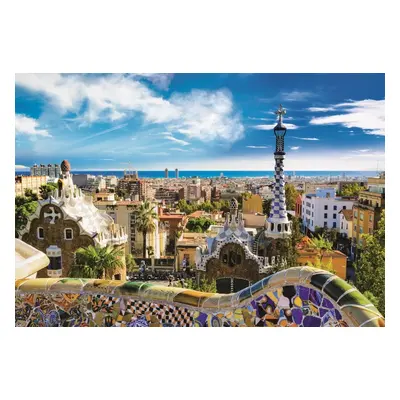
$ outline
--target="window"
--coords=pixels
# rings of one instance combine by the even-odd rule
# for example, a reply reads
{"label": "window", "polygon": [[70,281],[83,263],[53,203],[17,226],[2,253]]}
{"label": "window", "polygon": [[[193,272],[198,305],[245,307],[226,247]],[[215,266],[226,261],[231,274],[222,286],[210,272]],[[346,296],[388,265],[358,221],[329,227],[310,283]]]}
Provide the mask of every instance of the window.
{"label": "window", "polygon": [[362,222],[364,218],[363,219],[364,215],[363,212],[360,212],[360,218],[359,218]]}
{"label": "window", "polygon": [[314,217],[314,213],[312,211],[312,217]]}
{"label": "window", "polygon": [[356,210],[355,209],[353,214],[355,219],[357,219],[357,216],[358,214]]}
{"label": "window", "polygon": [[333,219],[336,219],[336,215],[338,214],[334,213],[333,215]]}
{"label": "window", "polygon": [[314,204],[312,204],[312,209],[314,209]]}
{"label": "window", "polygon": [[361,225],[359,228],[359,233],[362,234],[363,232],[363,228]]}
{"label": "window", "polygon": [[327,228],[327,222],[324,222],[324,228]]}
{"label": "window", "polygon": [[358,225],[354,224],[353,229],[355,232],[357,230],[357,226]]}
{"label": "window", "polygon": [[328,218],[328,214],[326,213],[324,213],[324,218],[327,219]]}
{"label": "window", "polygon": [[336,228],[336,222],[333,222],[333,228]]}
{"label": "window", "polygon": [[44,238],[44,229],[42,227],[38,227],[37,230],[37,238],[41,240],[45,239]]}
{"label": "window", "polygon": [[328,205],[325,205],[324,208],[324,210],[328,210]]}
{"label": "window", "polygon": [[370,214],[369,217],[369,221],[372,222],[372,214]]}
{"label": "window", "polygon": [[65,240],[72,240],[73,238],[73,230],[70,228],[66,228],[64,231],[64,236]]}
{"label": "window", "polygon": [[343,221],[341,224],[341,229],[343,229]]}
{"label": "window", "polygon": [[333,210],[337,210],[337,206],[335,204],[333,207]]}
{"label": "window", "polygon": [[343,206],[343,210],[346,210],[346,206]]}
{"label": "window", "polygon": [[311,222],[311,226],[313,226],[313,219]]}

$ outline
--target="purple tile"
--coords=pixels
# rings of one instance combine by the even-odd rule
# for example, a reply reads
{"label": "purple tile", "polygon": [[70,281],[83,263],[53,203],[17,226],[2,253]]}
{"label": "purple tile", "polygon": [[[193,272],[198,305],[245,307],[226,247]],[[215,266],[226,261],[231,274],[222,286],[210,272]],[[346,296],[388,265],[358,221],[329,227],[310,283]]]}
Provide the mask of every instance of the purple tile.
{"label": "purple tile", "polygon": [[328,308],[330,309],[334,308],[334,306],[331,301],[325,298],[324,298],[322,303],[322,307]]}
{"label": "purple tile", "polygon": [[204,326],[207,320],[207,314],[204,313],[200,313],[198,317],[195,319],[202,325],[200,326]]}
{"label": "purple tile", "polygon": [[309,299],[310,289],[302,286],[299,286],[298,289],[298,293],[299,297],[303,300],[307,300]]}
{"label": "purple tile", "polygon": [[311,289],[310,292],[310,301],[317,306],[321,306],[320,305],[322,301],[322,297],[321,293],[313,289]]}
{"label": "purple tile", "polygon": [[335,312],[336,318],[338,321],[342,319],[341,313],[337,310],[335,308]]}
{"label": "purple tile", "polygon": [[320,317],[323,317],[328,311],[328,310],[321,308],[320,307],[319,312]]}
{"label": "purple tile", "polygon": [[320,327],[321,325],[321,320],[319,317],[313,316],[305,316],[303,320],[303,326],[306,327]]}
{"label": "purple tile", "polygon": [[292,311],[292,317],[294,322],[298,325],[300,325],[302,321],[303,317],[303,313],[301,309],[297,308],[293,308]]}

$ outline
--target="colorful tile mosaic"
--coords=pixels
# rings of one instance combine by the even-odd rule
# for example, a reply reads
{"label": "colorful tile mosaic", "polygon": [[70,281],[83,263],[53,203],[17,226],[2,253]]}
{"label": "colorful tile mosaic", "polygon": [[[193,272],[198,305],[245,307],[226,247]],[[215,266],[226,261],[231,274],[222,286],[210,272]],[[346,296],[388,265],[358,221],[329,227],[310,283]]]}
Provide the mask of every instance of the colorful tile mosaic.
{"label": "colorful tile mosaic", "polygon": [[163,286],[140,282],[125,282],[84,279],[33,279],[16,281],[15,326],[82,327],[274,327],[311,327],[384,326],[384,318],[372,304],[354,288],[339,278],[327,272],[309,267],[295,267],[272,275],[239,292],[230,295],[224,294],[203,293],[190,290]]}

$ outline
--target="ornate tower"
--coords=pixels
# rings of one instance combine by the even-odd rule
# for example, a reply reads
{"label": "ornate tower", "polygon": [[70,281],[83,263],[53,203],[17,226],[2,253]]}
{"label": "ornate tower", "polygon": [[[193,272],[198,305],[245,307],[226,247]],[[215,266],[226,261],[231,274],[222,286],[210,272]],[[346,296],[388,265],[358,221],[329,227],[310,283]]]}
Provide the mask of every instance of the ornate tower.
{"label": "ornate tower", "polygon": [[276,137],[276,149],[274,154],[275,162],[275,172],[274,176],[275,180],[274,191],[274,198],[271,207],[270,214],[266,222],[266,237],[270,237],[275,239],[286,238],[291,234],[291,224],[288,219],[287,215],[285,193],[284,168],[284,164],[283,162],[285,157],[284,146],[284,137],[287,130],[285,126],[282,122],[282,117],[286,114],[286,110],[281,107],[274,113],[278,115],[278,122],[274,129],[274,133]]}
{"label": "ornate tower", "polygon": [[291,232],[291,222],[289,221],[286,209],[284,171],[284,166],[283,162],[285,157],[284,146],[284,138],[287,130],[281,119],[286,112],[280,104],[280,108],[275,112],[278,117],[278,122],[274,129],[274,133],[276,137],[276,148],[274,153],[275,163],[275,172],[274,198],[272,202],[270,214],[265,223],[264,240],[260,237],[255,239],[256,254],[261,255],[265,257],[265,266],[273,266],[287,265],[288,255],[288,248],[286,239],[290,238]]}

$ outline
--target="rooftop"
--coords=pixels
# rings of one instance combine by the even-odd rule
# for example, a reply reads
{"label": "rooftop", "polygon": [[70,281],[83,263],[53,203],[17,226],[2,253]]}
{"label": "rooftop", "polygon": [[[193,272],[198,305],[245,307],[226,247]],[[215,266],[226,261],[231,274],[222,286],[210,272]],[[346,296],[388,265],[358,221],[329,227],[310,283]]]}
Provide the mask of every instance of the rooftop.
{"label": "rooftop", "polygon": [[338,213],[340,214],[340,213],[344,215],[344,218],[348,221],[352,221],[353,219],[353,211],[349,209],[350,210],[345,209],[347,210],[342,210]]}

